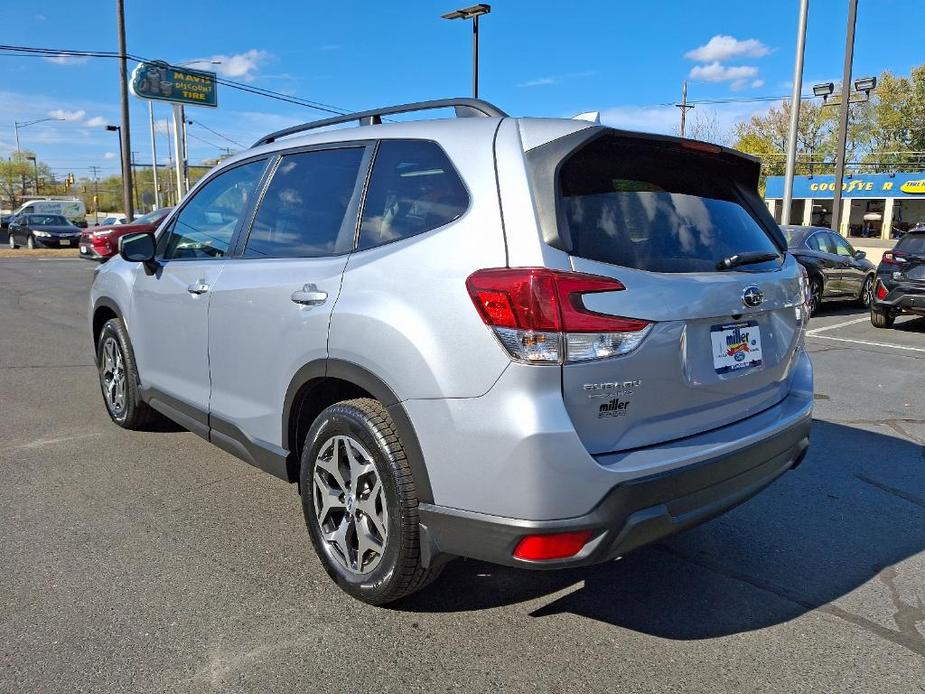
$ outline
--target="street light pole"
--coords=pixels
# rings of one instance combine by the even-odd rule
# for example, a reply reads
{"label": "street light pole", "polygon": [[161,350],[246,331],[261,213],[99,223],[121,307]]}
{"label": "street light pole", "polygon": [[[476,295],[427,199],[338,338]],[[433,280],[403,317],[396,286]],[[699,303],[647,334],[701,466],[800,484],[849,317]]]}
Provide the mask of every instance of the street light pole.
{"label": "street light pole", "polygon": [[849,0],[844,63],[842,85],[842,100],[840,106],[838,143],[832,212],[831,229],[838,232],[842,215],[842,186],[844,178],[848,121],[850,105],[850,90],[857,9],[858,0]]}
{"label": "street light pole", "polygon": [[34,167],[34,187],[36,196],[40,196],[39,189],[39,177],[37,163],[37,158],[34,156],[30,156],[26,159],[32,160]]}
{"label": "street light pole", "polygon": [[787,156],[781,219],[781,224],[789,224],[792,204],[793,181],[795,169],[801,98],[803,69],[808,9],[808,0],[801,0],[800,8],[792,94]]}
{"label": "street light pole", "polygon": [[153,101],[149,100],[148,102],[150,126],[150,135],[152,154],[152,171],[154,191],[154,201],[155,209],[161,208],[160,201],[160,193],[159,189],[157,155],[155,131],[155,123],[153,105]]}
{"label": "street light pole", "polygon": [[[121,175],[123,182],[126,180],[126,173],[124,153],[122,147],[122,130],[121,126],[113,125],[107,125],[105,130],[112,132],[118,132],[118,137],[120,152],[119,160],[120,158]],[[131,201],[131,189],[129,189],[128,198],[123,198]],[[125,189],[123,185],[123,197],[125,194]],[[127,216],[126,219],[132,219]]]}
{"label": "street light pole", "polygon": [[132,194],[131,164],[127,159],[131,152],[128,89],[128,78],[125,29],[124,0],[116,0],[118,38],[119,50],[120,78],[121,113],[120,147],[123,176],[123,192],[124,210],[127,220],[131,221],[134,217]]}
{"label": "street light pole", "polygon": [[450,20],[459,19],[471,19],[473,23],[473,74],[472,78],[473,88],[473,97],[478,99],[479,81],[479,16],[490,13],[492,7],[487,4],[478,4],[465,8],[456,10],[452,12],[442,15],[442,18]]}

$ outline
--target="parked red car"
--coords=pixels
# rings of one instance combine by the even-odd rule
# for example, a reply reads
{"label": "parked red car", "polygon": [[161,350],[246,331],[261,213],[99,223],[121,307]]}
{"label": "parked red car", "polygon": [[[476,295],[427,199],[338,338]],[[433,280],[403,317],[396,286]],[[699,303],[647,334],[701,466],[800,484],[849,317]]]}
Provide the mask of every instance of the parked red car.
{"label": "parked red car", "polygon": [[118,253],[118,239],[127,234],[143,232],[154,232],[173,208],[168,207],[156,210],[145,215],[128,224],[119,224],[93,227],[84,230],[80,237],[79,246],[81,257],[96,260],[105,260]]}

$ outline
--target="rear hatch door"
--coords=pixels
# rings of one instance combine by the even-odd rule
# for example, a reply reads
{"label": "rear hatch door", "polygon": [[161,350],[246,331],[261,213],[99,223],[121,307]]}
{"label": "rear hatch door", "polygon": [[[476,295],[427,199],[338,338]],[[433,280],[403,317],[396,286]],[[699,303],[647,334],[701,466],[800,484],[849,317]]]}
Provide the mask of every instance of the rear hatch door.
{"label": "rear hatch door", "polygon": [[[610,131],[573,151],[558,167],[557,220],[575,271],[616,278],[626,290],[583,295],[584,308],[601,314],[650,320],[652,328],[639,347],[627,355],[563,365],[563,397],[576,429],[590,453],[604,453],[646,446],[681,438],[740,420],[776,404],[786,396],[804,327],[801,270],[757,195],[758,163],[736,153],[701,143]],[[763,257],[767,260],[737,264],[736,259]]]}

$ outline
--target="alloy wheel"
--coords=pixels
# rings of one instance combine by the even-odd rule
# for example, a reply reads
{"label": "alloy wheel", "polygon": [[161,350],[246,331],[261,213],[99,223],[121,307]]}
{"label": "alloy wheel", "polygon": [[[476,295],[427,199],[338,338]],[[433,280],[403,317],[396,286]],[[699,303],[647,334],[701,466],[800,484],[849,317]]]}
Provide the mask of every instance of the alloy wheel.
{"label": "alloy wheel", "polygon": [[809,315],[814,315],[818,310],[822,300],[822,289],[821,284],[817,281],[813,281],[811,285],[811,292],[809,311]]}
{"label": "alloy wheel", "polygon": [[104,393],[111,412],[117,417],[122,415],[125,410],[125,369],[124,360],[121,348],[116,339],[112,337],[107,337],[102,347],[102,361],[100,369]]}
{"label": "alloy wheel", "polygon": [[866,280],[863,288],[861,297],[862,305],[866,308],[870,306],[872,297],[873,289],[873,280],[869,275]]}
{"label": "alloy wheel", "polygon": [[383,485],[369,452],[354,437],[338,435],[329,439],[322,445],[316,458],[312,484],[313,507],[328,556],[342,568],[354,575],[368,574],[378,566],[383,556],[388,536],[388,513]]}
{"label": "alloy wheel", "polygon": [[27,239],[27,246],[30,250],[35,248],[35,243],[33,237],[30,235]]}
{"label": "alloy wheel", "polygon": [[10,249],[14,249],[17,247],[16,246],[13,235],[9,234],[8,240],[8,244]]}

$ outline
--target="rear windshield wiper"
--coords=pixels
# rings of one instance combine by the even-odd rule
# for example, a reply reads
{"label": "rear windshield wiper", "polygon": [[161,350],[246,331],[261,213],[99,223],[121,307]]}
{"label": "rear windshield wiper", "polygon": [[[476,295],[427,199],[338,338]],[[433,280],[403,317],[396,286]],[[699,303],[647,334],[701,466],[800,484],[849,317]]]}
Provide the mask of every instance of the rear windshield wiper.
{"label": "rear windshield wiper", "polygon": [[746,251],[725,258],[717,264],[717,270],[727,270],[736,267],[764,262],[780,258],[778,253],[763,251]]}

